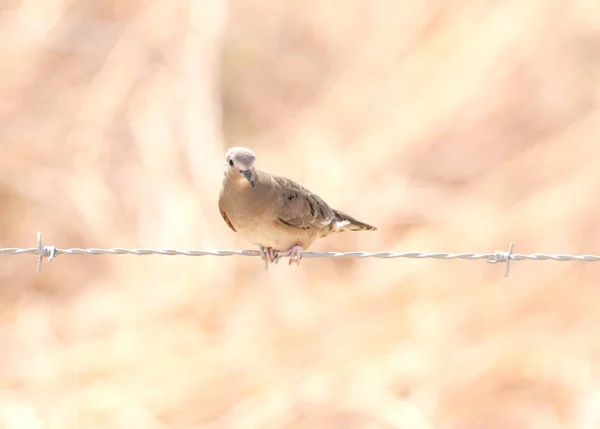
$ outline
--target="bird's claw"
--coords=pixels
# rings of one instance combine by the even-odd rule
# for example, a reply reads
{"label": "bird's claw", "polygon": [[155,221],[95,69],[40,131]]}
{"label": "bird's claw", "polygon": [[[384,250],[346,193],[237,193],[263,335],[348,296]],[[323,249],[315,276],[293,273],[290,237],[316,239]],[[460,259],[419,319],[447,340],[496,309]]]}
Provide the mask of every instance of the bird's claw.
{"label": "bird's claw", "polygon": [[270,262],[273,263],[277,263],[277,251],[270,247],[262,247],[261,245],[260,249],[261,255],[261,260],[262,258],[265,262],[265,269],[268,270],[268,266]]}
{"label": "bird's claw", "polygon": [[282,256],[288,256],[290,257],[289,261],[289,265],[296,261],[297,265],[300,265],[300,261],[302,258],[302,254],[303,250],[301,246],[297,245],[296,245],[285,251],[279,252],[278,251],[277,258],[278,259]]}
{"label": "bird's claw", "polygon": [[296,245],[285,251],[277,251],[270,247],[260,247],[261,257],[265,262],[265,269],[268,270],[269,263],[278,264],[279,260],[284,256],[289,256],[289,265],[295,262],[299,265],[302,258],[302,254],[303,250],[301,246]]}

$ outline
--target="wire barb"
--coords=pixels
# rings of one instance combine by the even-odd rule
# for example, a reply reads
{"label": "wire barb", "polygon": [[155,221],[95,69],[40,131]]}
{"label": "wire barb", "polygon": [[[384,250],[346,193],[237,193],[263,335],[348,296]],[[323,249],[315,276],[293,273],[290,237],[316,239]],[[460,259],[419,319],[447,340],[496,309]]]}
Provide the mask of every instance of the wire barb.
{"label": "wire barb", "polygon": [[[548,260],[565,262],[570,261],[593,262],[600,262],[600,256],[588,254],[580,255],[558,254],[513,254],[513,243],[511,243],[508,251],[496,251],[492,253],[434,253],[412,252],[325,252],[321,253],[311,252],[302,252],[302,257],[307,259],[316,258],[369,258],[392,259],[400,258],[413,259],[437,259],[452,260],[456,259],[473,260],[485,260],[489,263],[495,264],[500,263],[506,263],[505,272],[505,278],[509,273],[511,260],[520,261],[524,260],[539,261]],[[38,254],[37,272],[41,270],[43,259],[47,258],[50,263],[58,254],[77,255],[153,255],[172,256],[176,255],[189,256],[264,256],[263,252],[256,250],[187,250],[165,249],[90,248],[86,249],[76,248],[59,249],[54,246],[43,246],[41,232],[37,234],[37,247],[29,248],[0,248],[0,254],[18,255],[23,254]]]}
{"label": "wire barb", "polygon": [[38,244],[37,251],[38,257],[37,266],[37,270],[38,274],[41,271],[43,259],[44,257],[48,258],[48,264],[52,261],[56,255],[56,246],[44,246],[42,243],[42,234],[38,230],[37,235],[37,246]]}
{"label": "wire barb", "polygon": [[502,263],[506,263],[505,272],[504,278],[508,277],[510,268],[510,262],[512,255],[514,243],[510,243],[508,252],[502,251],[494,251],[494,259],[486,261],[492,264]]}

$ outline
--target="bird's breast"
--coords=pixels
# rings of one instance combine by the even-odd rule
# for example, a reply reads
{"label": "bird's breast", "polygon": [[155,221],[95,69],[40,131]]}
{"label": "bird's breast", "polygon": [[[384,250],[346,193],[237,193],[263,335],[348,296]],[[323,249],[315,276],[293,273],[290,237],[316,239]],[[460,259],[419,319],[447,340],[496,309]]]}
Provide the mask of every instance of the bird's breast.
{"label": "bird's breast", "polygon": [[315,238],[315,232],[286,226],[277,221],[278,202],[275,193],[263,190],[257,186],[255,189],[234,187],[230,189],[225,188],[221,200],[221,205],[238,234],[247,241],[257,246],[271,247],[277,250],[286,250],[297,244],[302,244],[306,249]]}

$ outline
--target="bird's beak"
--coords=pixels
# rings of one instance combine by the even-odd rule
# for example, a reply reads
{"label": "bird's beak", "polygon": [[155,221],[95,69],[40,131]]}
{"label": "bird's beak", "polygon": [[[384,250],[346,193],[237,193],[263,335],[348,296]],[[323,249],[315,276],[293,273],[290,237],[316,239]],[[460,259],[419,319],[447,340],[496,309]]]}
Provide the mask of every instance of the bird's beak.
{"label": "bird's beak", "polygon": [[252,189],[253,188],[255,187],[255,183],[254,183],[252,171],[249,169],[247,170],[241,170],[241,172],[251,185]]}

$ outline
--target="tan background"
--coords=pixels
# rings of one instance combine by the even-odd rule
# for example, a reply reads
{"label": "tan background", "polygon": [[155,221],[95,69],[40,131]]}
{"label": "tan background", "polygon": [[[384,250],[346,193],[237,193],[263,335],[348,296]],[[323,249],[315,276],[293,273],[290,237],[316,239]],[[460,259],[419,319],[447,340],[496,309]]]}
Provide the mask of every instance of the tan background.
{"label": "tan background", "polygon": [[[61,247],[250,248],[226,227],[216,207],[225,150],[231,145],[246,145],[257,151],[259,168],[297,179],[338,208],[381,228],[377,233],[350,233],[318,242],[310,250],[491,252],[515,242],[516,253],[600,253],[600,3],[591,0],[321,1],[314,0],[142,1],[5,0],[0,9],[0,247],[33,247],[37,230],[43,231],[45,243]],[[480,261],[396,260],[304,260],[300,267],[281,264],[265,272],[258,257],[60,256],[36,276],[34,255],[0,256],[0,428],[465,428],[600,428],[600,265],[589,263],[513,262],[510,278],[503,279],[504,268]]]}

